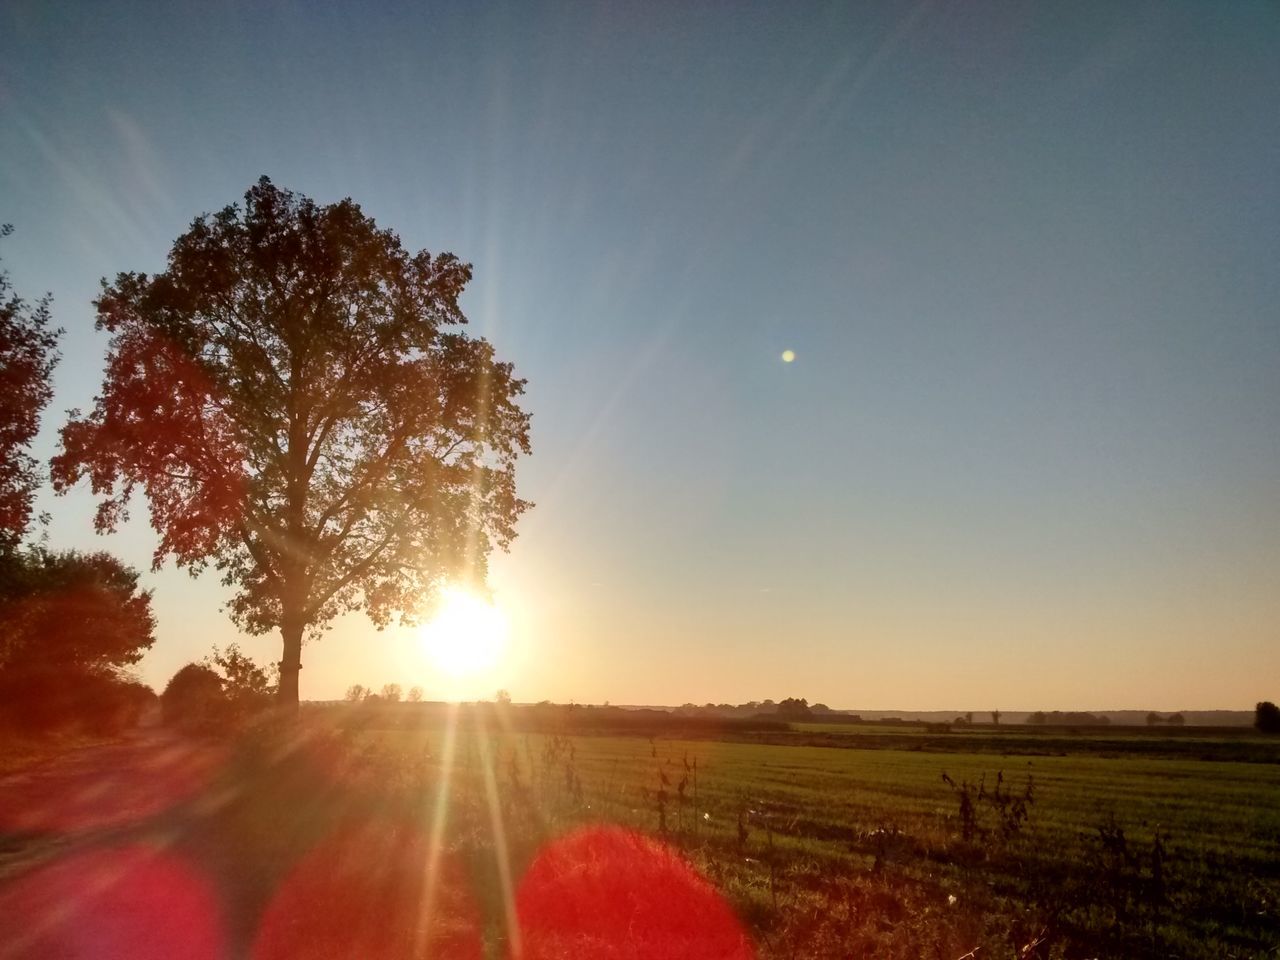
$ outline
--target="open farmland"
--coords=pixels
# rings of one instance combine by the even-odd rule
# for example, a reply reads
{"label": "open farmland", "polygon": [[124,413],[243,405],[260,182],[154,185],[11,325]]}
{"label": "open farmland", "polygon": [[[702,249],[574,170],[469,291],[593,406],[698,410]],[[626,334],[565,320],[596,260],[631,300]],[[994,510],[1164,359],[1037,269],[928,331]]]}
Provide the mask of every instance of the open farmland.
{"label": "open farmland", "polygon": [[[578,820],[608,820],[666,837],[721,887],[757,938],[763,956],[961,956],[981,945],[986,955],[1027,956],[1267,956],[1280,947],[1280,767],[1276,745],[1245,733],[1215,735],[1205,730],[1164,738],[1112,729],[1103,737],[1017,730],[971,734],[968,751],[962,737],[929,738],[913,728],[894,733],[812,730],[724,733],[725,739],[581,735],[571,738],[507,731],[476,734],[463,721],[454,747],[457,790],[490,758],[499,807],[518,823],[534,824],[531,836],[516,832],[511,848],[516,876],[540,841]],[[369,749],[438,762],[445,733],[437,731],[365,733]],[[536,817],[521,814],[520,802],[536,805]],[[829,738],[824,746],[807,745],[815,734]]]}
{"label": "open farmland", "polygon": [[[612,941],[550,949],[523,927],[523,917],[552,916],[567,894],[553,884],[534,913],[521,913],[553,850],[564,854],[590,825],[613,824],[655,840],[723,895],[734,929],[671,956],[746,956],[720,946],[740,936],[760,958],[905,958],[1268,957],[1280,949],[1280,743],[1244,732],[1191,731],[1163,737],[1112,729],[1104,737],[1013,728],[935,737],[915,728],[829,731],[769,724],[709,725],[567,708],[438,707],[426,705],[313,709],[298,733],[249,730],[235,744],[163,744],[165,766],[95,747],[0,785],[1,833],[0,933],[19,945],[14,956],[39,956],[50,941],[21,939],[42,926],[28,922],[68,871],[122,868],[91,859],[115,852],[144,860],[158,850],[210,889],[226,948],[209,956],[330,956],[316,943],[350,942],[369,956],[448,956],[514,957],[521,936],[526,957],[669,955],[627,925]],[[657,927],[707,915],[687,902],[709,889],[670,877],[670,866],[599,860],[617,854],[617,843],[567,873],[618,884],[609,902],[640,903]],[[443,878],[430,929],[423,934],[415,885],[425,875]],[[104,800],[100,754],[112,769],[133,771]],[[92,797],[92,818],[75,799],[82,783]],[[23,828],[13,816],[24,796],[31,806]],[[99,906],[127,919],[131,905]],[[167,789],[147,786],[153,768]]]}

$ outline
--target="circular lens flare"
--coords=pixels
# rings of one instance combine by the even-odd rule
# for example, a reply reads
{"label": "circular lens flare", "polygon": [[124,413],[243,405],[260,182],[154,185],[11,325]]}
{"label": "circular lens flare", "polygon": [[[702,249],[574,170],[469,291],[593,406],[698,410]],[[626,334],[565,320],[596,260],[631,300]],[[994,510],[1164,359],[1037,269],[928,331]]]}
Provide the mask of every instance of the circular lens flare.
{"label": "circular lens flare", "polygon": [[506,648],[508,625],[505,615],[489,601],[462,588],[450,587],[445,590],[439,610],[421,632],[423,646],[437,668],[453,679],[467,679],[491,670],[500,660]]}
{"label": "circular lens flare", "polygon": [[588,826],[552,841],[539,852],[525,874],[515,900],[524,960],[559,960],[566,957],[589,957],[595,960],[632,960],[651,957],[666,960],[753,960],[754,948],[722,895],[674,851],[634,832],[611,826]]}

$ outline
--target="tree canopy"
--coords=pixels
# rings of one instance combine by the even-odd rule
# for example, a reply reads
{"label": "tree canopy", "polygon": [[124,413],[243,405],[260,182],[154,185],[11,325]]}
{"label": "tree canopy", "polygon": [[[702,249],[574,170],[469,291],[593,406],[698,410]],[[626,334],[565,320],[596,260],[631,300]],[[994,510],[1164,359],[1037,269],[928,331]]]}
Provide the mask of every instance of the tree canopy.
{"label": "tree canopy", "polygon": [[394,233],[381,229],[350,199],[322,207],[263,178],[235,205],[198,217],[175,243],[162,274],[124,273],[103,284],[96,325],[112,334],[103,389],[87,416],[73,410],[52,466],[55,488],[62,492],[86,476],[101,500],[95,521],[100,532],[117,528],[136,489],[145,493],[159,538],[154,564],[170,556],[195,573],[212,563],[235,590],[228,612],[245,631],[283,633],[280,700],[296,704],[303,632],[313,636],[340,613],[362,607],[379,627],[395,616],[412,617],[446,578],[483,582],[492,547],[506,548],[528,503],[516,496],[514,462],[529,448],[529,417],[517,403],[525,385],[484,339],[464,336],[459,299],[472,270],[452,254],[408,253]]}
{"label": "tree canopy", "polygon": [[150,592],[140,589],[138,572],[107,553],[54,552],[37,546],[8,554],[0,565],[0,673],[15,674],[74,669],[93,672],[113,672],[137,663],[155,641]]}
{"label": "tree canopy", "polygon": [[154,642],[154,625],[149,592],[139,589],[138,573],[107,553],[54,552],[40,545],[0,551],[0,719],[39,730],[67,723],[85,723],[97,731],[129,727],[152,694],[126,672]]}
{"label": "tree canopy", "polygon": [[[38,430],[41,413],[52,397],[52,372],[58,360],[57,343],[62,331],[52,327],[48,296],[31,305],[15,294],[6,271],[0,270],[0,546],[11,549],[21,540],[29,525],[34,492],[40,481],[37,461],[27,451]],[[13,230],[5,224],[0,230],[0,237],[8,236]]]}

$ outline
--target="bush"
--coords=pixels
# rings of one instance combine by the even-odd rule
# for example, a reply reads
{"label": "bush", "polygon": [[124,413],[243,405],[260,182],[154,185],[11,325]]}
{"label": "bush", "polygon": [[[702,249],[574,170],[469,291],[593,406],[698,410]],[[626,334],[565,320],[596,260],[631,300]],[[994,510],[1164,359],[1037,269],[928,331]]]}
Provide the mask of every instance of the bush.
{"label": "bush", "polygon": [[229,717],[229,703],[223,688],[223,681],[214,670],[204,664],[190,663],[178,670],[170,680],[161,696],[162,715],[165,723],[191,732],[212,732],[225,724]]}
{"label": "bush", "polygon": [[1255,710],[1255,727],[1261,732],[1271,734],[1280,733],[1280,708],[1275,703],[1267,701],[1257,703]]}
{"label": "bush", "polygon": [[243,723],[264,712],[273,704],[277,693],[277,683],[272,680],[273,675],[278,681],[278,666],[269,671],[262,668],[240,650],[238,644],[232,643],[224,651],[215,646],[213,656],[202,663],[205,667],[220,669],[222,676],[222,690],[227,703],[227,717],[238,723]]}
{"label": "bush", "polygon": [[44,667],[6,672],[0,677],[0,718],[10,727],[29,732],[48,732],[59,729],[76,728],[111,735],[119,734],[137,725],[146,709],[156,698],[150,688],[131,678],[110,672],[79,667]]}

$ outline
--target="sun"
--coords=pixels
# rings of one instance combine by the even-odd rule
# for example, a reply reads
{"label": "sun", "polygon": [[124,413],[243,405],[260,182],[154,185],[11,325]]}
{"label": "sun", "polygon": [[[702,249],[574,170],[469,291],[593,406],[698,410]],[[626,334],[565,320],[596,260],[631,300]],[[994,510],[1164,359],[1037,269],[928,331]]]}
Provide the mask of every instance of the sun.
{"label": "sun", "polygon": [[463,588],[448,587],[444,590],[439,608],[434,617],[421,628],[421,640],[425,651],[437,668],[455,681],[472,678],[491,670],[499,663],[506,649],[508,626],[505,614],[489,601]]}

